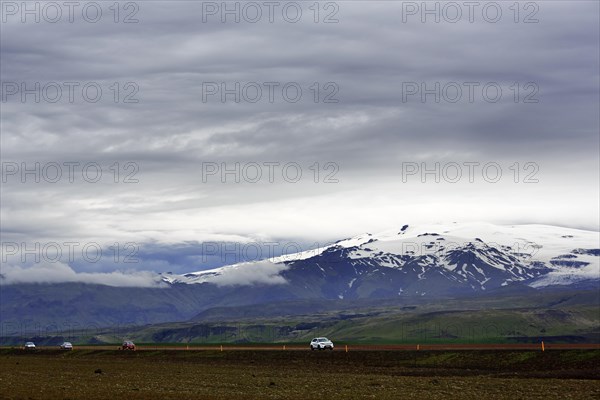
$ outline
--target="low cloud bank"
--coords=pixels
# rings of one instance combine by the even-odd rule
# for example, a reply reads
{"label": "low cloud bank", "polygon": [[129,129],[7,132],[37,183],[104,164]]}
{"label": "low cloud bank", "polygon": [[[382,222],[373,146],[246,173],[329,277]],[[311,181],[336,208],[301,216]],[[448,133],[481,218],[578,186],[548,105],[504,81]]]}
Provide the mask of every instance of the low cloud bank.
{"label": "low cloud bank", "polygon": [[268,261],[259,261],[261,262],[243,263],[218,269],[218,273],[210,276],[206,281],[220,286],[234,286],[262,284],[286,284],[287,282],[284,277],[279,274],[288,268],[284,263],[278,264],[272,263]]}
{"label": "low cloud bank", "polygon": [[[54,283],[75,282],[122,287],[168,287],[167,283],[163,281],[163,276],[150,271],[140,271],[78,272],[74,270],[66,263],[40,263],[32,266],[4,265],[0,268],[0,284],[6,285],[28,283]],[[221,286],[238,286],[262,284],[272,285],[288,283],[280,273],[288,268],[285,264],[266,261],[255,262],[241,263],[212,270],[199,272],[196,279],[189,279],[187,283],[200,283],[205,282]]]}
{"label": "low cloud bank", "polygon": [[123,287],[161,287],[165,284],[161,281],[161,277],[155,273],[148,271],[133,271],[91,272],[76,272],[69,266],[63,263],[42,263],[27,267],[8,265],[3,265],[0,271],[0,284],[39,283],[48,283],[79,282],[84,283]]}

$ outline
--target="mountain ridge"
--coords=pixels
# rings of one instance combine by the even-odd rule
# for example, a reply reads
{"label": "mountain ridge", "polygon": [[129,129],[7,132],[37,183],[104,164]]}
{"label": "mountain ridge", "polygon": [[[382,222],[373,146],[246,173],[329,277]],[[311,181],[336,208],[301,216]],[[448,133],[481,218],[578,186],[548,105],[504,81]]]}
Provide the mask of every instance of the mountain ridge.
{"label": "mountain ridge", "polygon": [[[412,275],[412,281],[422,280],[427,275],[432,279],[446,278],[450,287],[454,281],[465,284],[475,290],[506,285],[518,281],[526,281],[534,287],[560,284],[561,280],[567,284],[593,279],[600,279],[600,269],[598,258],[600,251],[600,236],[595,232],[543,225],[517,225],[505,226],[471,223],[472,224],[429,225],[414,227],[403,225],[400,229],[387,231],[375,235],[368,233],[337,241],[331,245],[295,254],[291,254],[260,261],[265,268],[270,265],[275,271],[274,275],[285,277],[290,269],[300,268],[308,262],[323,272],[323,265],[344,264],[354,269],[356,275],[365,274],[364,267],[370,267],[372,273],[378,272],[379,268],[398,269],[404,273]],[[251,267],[257,263],[239,263],[210,270],[178,275],[162,276],[166,283],[204,283],[227,284],[220,281],[227,275]],[[355,275],[353,281],[347,283],[351,288],[360,277]],[[344,275],[343,271],[329,272]],[[363,272],[358,273],[356,266]],[[399,285],[399,291],[405,290]]]}

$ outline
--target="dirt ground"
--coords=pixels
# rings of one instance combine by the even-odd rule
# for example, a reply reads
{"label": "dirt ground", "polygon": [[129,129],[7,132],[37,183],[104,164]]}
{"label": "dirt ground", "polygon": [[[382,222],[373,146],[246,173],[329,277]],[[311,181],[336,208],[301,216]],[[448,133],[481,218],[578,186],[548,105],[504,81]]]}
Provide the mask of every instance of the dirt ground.
{"label": "dirt ground", "polygon": [[0,353],[0,399],[204,399],[360,399],[366,398],[383,399],[600,399],[600,350],[506,351],[485,350],[475,351],[380,351],[332,352],[247,350],[243,351],[187,351],[151,350],[134,352],[78,349],[68,352],[53,350],[26,351],[15,349],[2,349]]}

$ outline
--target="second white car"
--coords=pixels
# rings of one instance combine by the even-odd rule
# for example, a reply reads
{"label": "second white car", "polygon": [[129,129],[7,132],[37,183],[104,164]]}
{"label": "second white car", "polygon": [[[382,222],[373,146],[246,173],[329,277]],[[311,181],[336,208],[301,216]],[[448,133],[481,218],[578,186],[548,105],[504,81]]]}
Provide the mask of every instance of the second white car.
{"label": "second white car", "polygon": [[63,350],[73,350],[73,345],[69,342],[65,342],[61,344],[60,347]]}
{"label": "second white car", "polygon": [[322,350],[327,349],[332,350],[334,349],[334,345],[332,341],[325,337],[318,337],[320,338],[315,338],[311,340],[310,346],[311,350]]}

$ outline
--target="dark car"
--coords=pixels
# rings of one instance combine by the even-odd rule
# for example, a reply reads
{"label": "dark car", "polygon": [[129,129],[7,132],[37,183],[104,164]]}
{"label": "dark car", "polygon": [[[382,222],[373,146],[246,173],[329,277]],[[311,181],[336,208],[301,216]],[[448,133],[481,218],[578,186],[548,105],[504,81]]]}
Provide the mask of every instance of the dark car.
{"label": "dark car", "polygon": [[135,344],[131,341],[124,341],[121,348],[123,349],[121,350],[134,350],[136,349]]}

